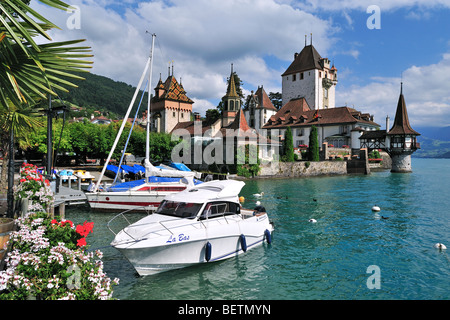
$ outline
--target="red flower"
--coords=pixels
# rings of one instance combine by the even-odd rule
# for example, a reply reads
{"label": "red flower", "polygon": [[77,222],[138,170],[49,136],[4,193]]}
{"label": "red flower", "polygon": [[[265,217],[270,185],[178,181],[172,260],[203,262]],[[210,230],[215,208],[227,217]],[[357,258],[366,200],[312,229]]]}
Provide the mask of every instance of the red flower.
{"label": "red flower", "polygon": [[71,228],[72,226],[73,228],[73,222],[69,220],[64,220],[66,221],[62,221],[61,224],[62,227],[65,227],[66,224],[69,224]]}
{"label": "red flower", "polygon": [[85,221],[83,225],[77,225],[76,230],[77,233],[84,237],[85,237],[91,232],[92,232],[94,224],[93,222],[89,222]]}
{"label": "red flower", "polygon": [[86,240],[87,239],[83,237],[83,238],[77,240],[77,246],[82,247],[87,245]]}
{"label": "red flower", "polygon": [[54,218],[51,222],[51,224],[58,224],[58,221],[55,219]]}

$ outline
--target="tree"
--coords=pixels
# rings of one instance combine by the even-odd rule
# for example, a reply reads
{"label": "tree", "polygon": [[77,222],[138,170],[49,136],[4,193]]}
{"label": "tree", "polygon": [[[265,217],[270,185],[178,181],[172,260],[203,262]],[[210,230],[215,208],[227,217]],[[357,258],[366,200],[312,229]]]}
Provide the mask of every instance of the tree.
{"label": "tree", "polygon": [[281,93],[277,92],[276,93],[270,92],[268,95],[270,100],[277,110],[279,110],[282,106],[282,97]]}
{"label": "tree", "polygon": [[[12,160],[13,155],[14,133],[20,133],[33,127],[27,114],[22,112],[28,108],[34,108],[37,103],[48,98],[48,95],[57,96],[55,90],[67,91],[64,86],[74,86],[67,78],[82,78],[71,73],[90,67],[91,61],[81,60],[93,56],[87,53],[90,48],[73,46],[85,40],[79,40],[59,42],[51,42],[38,45],[32,38],[40,35],[50,41],[50,37],[45,31],[58,27],[28,6],[29,1],[13,0],[1,1],[0,10],[0,115],[1,131],[10,133],[6,139],[5,135],[1,136],[1,146],[8,145],[11,151],[4,155],[4,159]],[[8,182],[8,215],[12,216],[12,200],[13,170],[11,161]],[[66,11],[70,6],[59,0],[40,0],[46,5]],[[0,192],[4,192],[6,188],[1,183]]]}
{"label": "tree", "polygon": [[283,153],[284,153],[283,157],[284,161],[288,162],[292,162],[296,159],[294,159],[293,140],[292,131],[290,127],[287,127],[286,131],[285,132],[285,138],[283,142]]}
{"label": "tree", "polygon": [[220,113],[218,109],[210,109],[206,110],[205,120],[206,124],[211,124],[215,123],[219,118],[220,120]]}
{"label": "tree", "polygon": [[309,136],[309,140],[308,157],[310,161],[319,161],[319,151],[318,134],[316,126],[311,126],[311,131]]}

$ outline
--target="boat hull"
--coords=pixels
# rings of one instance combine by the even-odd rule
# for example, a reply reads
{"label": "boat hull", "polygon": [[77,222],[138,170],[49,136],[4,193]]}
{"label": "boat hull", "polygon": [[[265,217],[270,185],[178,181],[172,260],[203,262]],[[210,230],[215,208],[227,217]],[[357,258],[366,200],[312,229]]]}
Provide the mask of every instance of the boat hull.
{"label": "boat hull", "polygon": [[118,212],[127,210],[144,211],[151,211],[156,210],[160,203],[168,193],[164,193],[152,194],[148,192],[133,193],[127,192],[98,192],[94,193],[85,193],[91,210],[98,211]]}
{"label": "boat hull", "polygon": [[124,191],[110,191],[85,193],[91,210],[96,211],[121,212],[126,210],[141,211],[152,211],[156,210],[163,199],[170,194],[180,192],[186,188],[186,184],[171,184],[163,185],[159,184],[149,185],[144,184],[138,187]]}
{"label": "boat hull", "polygon": [[112,245],[123,254],[141,276],[154,274],[175,269],[179,269],[197,264],[206,263],[222,260],[241,254],[262,244],[267,237],[266,232],[273,232],[273,227],[268,218],[267,213],[258,217],[254,216],[243,219],[241,216],[227,217],[194,223],[185,228],[181,226],[172,229],[172,233],[166,229],[162,229],[151,235],[146,239],[133,242],[125,242],[121,244],[117,236]]}

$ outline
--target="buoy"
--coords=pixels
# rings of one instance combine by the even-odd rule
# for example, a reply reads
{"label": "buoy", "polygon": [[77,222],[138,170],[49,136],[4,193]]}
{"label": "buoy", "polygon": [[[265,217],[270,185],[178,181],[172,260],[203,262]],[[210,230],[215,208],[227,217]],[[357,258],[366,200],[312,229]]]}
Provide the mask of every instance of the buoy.
{"label": "buoy", "polygon": [[205,246],[205,260],[208,262],[211,258],[212,250],[212,246],[210,242],[207,242]]}
{"label": "buoy", "polygon": [[262,192],[260,194],[256,193],[252,195],[255,197],[262,197],[264,194],[264,192]]}
{"label": "buoy", "polygon": [[440,243],[437,243],[433,246],[438,249],[443,250],[447,249],[447,248],[444,244]]}
{"label": "buoy", "polygon": [[379,212],[381,210],[380,207],[379,207],[376,205],[372,207],[372,211],[377,212]]}
{"label": "buoy", "polygon": [[241,234],[239,238],[239,239],[241,246],[242,249],[244,253],[245,252],[247,251],[247,247],[245,235],[243,234]]}
{"label": "buoy", "polygon": [[308,221],[312,223],[316,223],[318,221],[315,219],[309,219]]}
{"label": "buoy", "polygon": [[271,233],[267,228],[264,233],[265,238],[267,243],[270,244],[271,244],[272,240],[271,239]]}
{"label": "buoy", "polygon": [[246,199],[242,196],[240,196],[239,199],[240,202],[244,202],[245,200]]}

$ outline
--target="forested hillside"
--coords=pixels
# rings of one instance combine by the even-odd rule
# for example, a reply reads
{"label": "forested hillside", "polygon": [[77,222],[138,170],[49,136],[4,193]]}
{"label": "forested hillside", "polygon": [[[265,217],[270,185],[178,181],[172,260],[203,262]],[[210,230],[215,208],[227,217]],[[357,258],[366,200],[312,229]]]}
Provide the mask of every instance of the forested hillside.
{"label": "forested hillside", "polygon": [[[116,114],[123,118],[133,96],[135,89],[136,88],[123,82],[118,82],[106,77],[90,73],[79,74],[87,80],[72,80],[79,88],[70,88],[70,92],[66,93],[62,92],[58,92],[61,98],[80,107],[86,108],[90,107],[100,111],[108,111]],[[147,93],[146,93],[142,102],[145,106],[147,103]],[[136,100],[135,107],[139,102],[140,94]],[[141,105],[141,110],[145,110],[144,109]]]}

